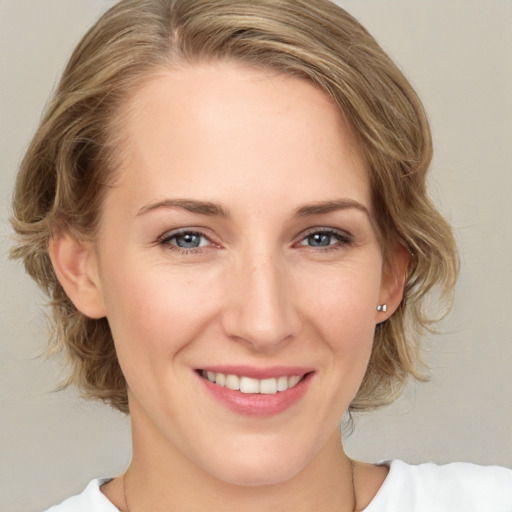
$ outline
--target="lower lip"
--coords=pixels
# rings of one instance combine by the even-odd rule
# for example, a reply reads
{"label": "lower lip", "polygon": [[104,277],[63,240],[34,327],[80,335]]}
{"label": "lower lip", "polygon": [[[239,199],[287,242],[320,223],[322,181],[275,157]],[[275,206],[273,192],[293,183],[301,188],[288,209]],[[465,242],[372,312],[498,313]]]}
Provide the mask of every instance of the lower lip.
{"label": "lower lip", "polygon": [[278,414],[288,409],[300,400],[305,394],[313,377],[313,373],[309,373],[297,384],[288,390],[271,394],[249,394],[234,390],[215,384],[204,378],[198,375],[204,386],[213,396],[217,400],[236,413],[243,415],[263,417]]}

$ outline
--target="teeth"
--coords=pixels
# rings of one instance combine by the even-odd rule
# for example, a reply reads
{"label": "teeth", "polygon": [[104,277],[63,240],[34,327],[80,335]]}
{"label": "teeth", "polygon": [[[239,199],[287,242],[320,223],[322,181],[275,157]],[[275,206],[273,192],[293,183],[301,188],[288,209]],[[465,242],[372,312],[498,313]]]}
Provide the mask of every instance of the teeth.
{"label": "teeth", "polygon": [[213,382],[217,382],[215,383],[220,386],[225,386],[226,384],[225,385],[226,378],[224,374],[222,374],[218,373],[217,375],[216,373],[216,380]]}
{"label": "teeth", "polygon": [[278,388],[277,387],[277,379],[273,378],[268,378],[270,379],[264,379],[259,382],[259,392],[262,394],[273,394],[277,393]]}
{"label": "teeth", "polygon": [[209,371],[202,371],[201,374],[207,380],[220,386],[224,386],[229,389],[248,394],[273,394],[285,391],[296,385],[302,380],[303,376],[283,376],[276,378],[270,378],[259,380],[245,376],[227,375],[221,373],[217,373]]}
{"label": "teeth", "polygon": [[301,379],[301,377],[299,376],[293,376],[288,379],[288,386],[291,387],[295,386]]}
{"label": "teeth", "polygon": [[279,392],[287,390],[289,386],[288,385],[288,377],[284,376],[283,377],[279,377],[277,380],[277,391],[279,391]]}
{"label": "teeth", "polygon": [[259,381],[256,379],[251,378],[247,377],[241,377],[240,380],[240,391],[243,393],[259,393]]}
{"label": "teeth", "polygon": [[225,386],[230,389],[233,390],[239,390],[240,388],[240,380],[238,376],[232,375],[227,375],[225,378]]}

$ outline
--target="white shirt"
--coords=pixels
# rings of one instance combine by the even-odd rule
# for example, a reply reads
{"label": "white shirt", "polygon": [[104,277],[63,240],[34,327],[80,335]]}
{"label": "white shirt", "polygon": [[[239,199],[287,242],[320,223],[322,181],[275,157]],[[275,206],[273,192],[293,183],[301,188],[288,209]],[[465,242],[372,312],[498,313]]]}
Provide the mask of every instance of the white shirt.
{"label": "white shirt", "polygon": [[[388,463],[390,468],[388,476],[372,501],[362,512],[512,512],[512,470],[495,466],[482,466],[466,463],[454,463],[440,466],[430,463],[413,466],[397,460]],[[79,495],[69,498],[60,504],[50,508],[45,512],[120,512],[102,493],[99,487],[109,479],[97,479],[90,482],[86,489]]]}

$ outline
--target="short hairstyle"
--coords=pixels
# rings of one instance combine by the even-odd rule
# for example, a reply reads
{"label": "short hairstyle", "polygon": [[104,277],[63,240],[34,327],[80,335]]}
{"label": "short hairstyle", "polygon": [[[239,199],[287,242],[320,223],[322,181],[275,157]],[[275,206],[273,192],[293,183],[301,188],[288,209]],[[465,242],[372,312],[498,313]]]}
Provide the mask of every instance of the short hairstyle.
{"label": "short hairstyle", "polygon": [[427,311],[426,294],[433,289],[450,309],[459,262],[451,228],[432,204],[426,189],[426,174],[432,158],[432,142],[427,118],[421,103],[407,79],[366,30],[345,10],[326,0],[123,0],[108,10],[86,34],[73,53],[22,162],[17,178],[11,222],[19,238],[10,255],[23,261],[25,268],[49,297],[52,309],[49,353],[64,352],[70,369],[65,385],[73,383],[88,397],[101,399],[121,411],[128,412],[126,383],[117,359],[107,319],[90,319],[76,309],[58,282],[48,254],[49,243],[58,229],[68,229],[80,237],[94,237],[106,188],[112,181],[122,150],[119,127],[124,105],[141,85],[161,69],[216,60],[231,60],[309,80],[331,97],[356,134],[367,163],[376,225],[386,262],[396,242],[402,244],[412,253],[402,303],[390,318],[376,326],[372,354],[361,386],[349,409],[366,410],[390,403],[400,394],[409,376],[422,380],[427,376],[421,356],[421,339],[426,330],[431,330],[440,313]]}

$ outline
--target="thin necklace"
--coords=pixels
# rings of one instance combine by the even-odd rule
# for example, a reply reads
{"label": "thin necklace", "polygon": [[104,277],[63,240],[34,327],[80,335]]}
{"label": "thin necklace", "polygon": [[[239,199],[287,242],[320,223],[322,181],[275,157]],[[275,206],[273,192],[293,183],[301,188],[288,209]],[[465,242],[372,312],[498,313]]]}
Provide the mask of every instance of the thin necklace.
{"label": "thin necklace", "polygon": [[123,493],[125,504],[125,512],[130,512],[126,495],[126,485],[125,487],[126,471],[123,475],[122,485],[123,489]]}
{"label": "thin necklace", "polygon": [[[125,503],[124,504],[125,506],[126,512],[130,512],[127,500],[126,493],[126,488],[125,483],[126,473],[127,472],[123,473],[122,484],[124,500]],[[125,511],[120,511],[123,512]]]}
{"label": "thin necklace", "polygon": [[352,494],[353,496],[353,512],[358,512],[357,503],[357,497],[355,483],[355,462],[353,459],[349,458],[349,460],[351,471]]}
{"label": "thin necklace", "polygon": [[[349,458],[349,462],[351,470],[351,482],[352,486],[353,504],[353,512],[357,512],[357,498],[355,486],[355,475],[354,477],[355,469],[355,463],[353,459]],[[124,500],[125,502],[125,510],[122,512],[130,512],[130,510],[127,499],[126,492],[126,487],[125,483],[126,475],[126,471],[123,475],[122,483]]]}

